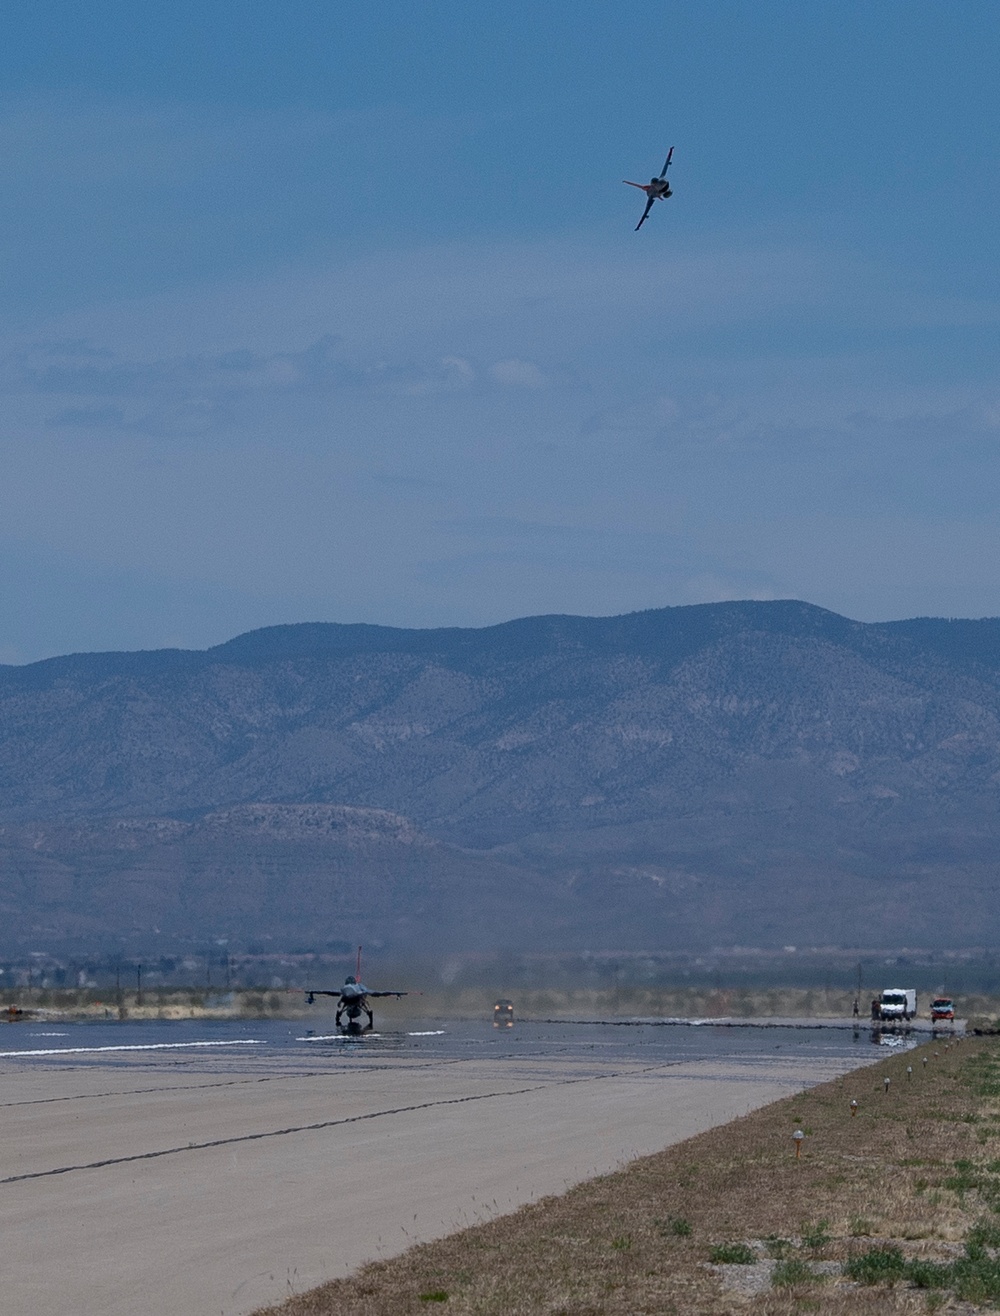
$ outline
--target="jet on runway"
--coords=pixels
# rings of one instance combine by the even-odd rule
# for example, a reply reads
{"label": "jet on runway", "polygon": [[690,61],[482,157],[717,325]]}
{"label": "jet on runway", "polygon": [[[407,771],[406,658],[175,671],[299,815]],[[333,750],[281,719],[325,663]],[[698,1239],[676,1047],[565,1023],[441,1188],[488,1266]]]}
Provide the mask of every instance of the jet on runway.
{"label": "jet on runway", "polygon": [[[368,1003],[369,998],[392,997],[398,998],[410,994],[404,991],[376,991],[368,988],[361,982],[361,947],[358,946],[356,973],[348,976],[340,989],[305,989],[307,1004],[313,1004],[316,996],[328,996],[338,998],[336,1014],[336,1025],[347,1033],[358,1034],[372,1030],[374,1025],[373,1012]],[[367,1016],[367,1023],[362,1023],[362,1015]]]}

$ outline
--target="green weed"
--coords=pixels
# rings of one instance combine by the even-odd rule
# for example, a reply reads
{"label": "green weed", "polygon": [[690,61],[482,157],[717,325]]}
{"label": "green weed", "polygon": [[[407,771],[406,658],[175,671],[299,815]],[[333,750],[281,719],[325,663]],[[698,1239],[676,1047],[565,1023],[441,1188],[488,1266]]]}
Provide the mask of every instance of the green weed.
{"label": "green weed", "polygon": [[882,1283],[894,1284],[904,1276],[905,1262],[901,1249],[894,1244],[883,1244],[849,1259],[845,1266],[845,1273],[851,1278],[864,1285],[874,1285]]}
{"label": "green weed", "polygon": [[680,1217],[669,1217],[665,1220],[659,1219],[654,1220],[654,1226],[661,1235],[672,1235],[678,1237],[689,1237],[692,1233],[692,1227],[689,1221]]}
{"label": "green weed", "polygon": [[802,1246],[811,1249],[818,1249],[830,1242],[832,1237],[828,1231],[828,1221],[824,1219],[813,1225],[805,1224],[801,1227],[801,1234]]}
{"label": "green weed", "polygon": [[772,1285],[776,1287],[788,1287],[803,1284],[814,1284],[822,1282],[826,1276],[819,1275],[810,1268],[808,1264],[797,1258],[790,1258],[777,1262],[772,1275]]}
{"label": "green weed", "polygon": [[983,1218],[968,1233],[966,1241],[966,1247],[1000,1249],[1000,1224]]}
{"label": "green weed", "polygon": [[744,1243],[732,1243],[715,1245],[711,1247],[709,1257],[711,1262],[717,1264],[734,1264],[747,1265],[754,1264],[757,1260],[757,1255],[751,1247]]}
{"label": "green weed", "polygon": [[905,1277],[918,1289],[937,1290],[948,1287],[950,1276],[950,1266],[925,1260],[917,1260],[907,1263],[904,1269]]}
{"label": "green weed", "polygon": [[921,1259],[906,1261],[900,1249],[894,1245],[881,1245],[849,1260],[844,1271],[851,1278],[865,1285],[892,1284],[905,1280],[918,1289],[931,1290],[952,1290],[960,1300],[976,1304],[1000,1300],[1000,1260],[990,1250],[1000,1248],[1000,1225],[987,1219],[981,1221],[970,1230],[966,1240],[965,1256],[949,1263],[939,1263]]}

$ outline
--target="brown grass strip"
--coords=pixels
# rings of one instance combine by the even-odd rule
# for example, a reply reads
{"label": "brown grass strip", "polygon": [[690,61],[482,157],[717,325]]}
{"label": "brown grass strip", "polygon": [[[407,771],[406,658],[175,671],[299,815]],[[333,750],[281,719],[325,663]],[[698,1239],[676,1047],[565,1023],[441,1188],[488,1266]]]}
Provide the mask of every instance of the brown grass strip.
{"label": "brown grass strip", "polygon": [[[976,1310],[945,1292],[916,1290],[907,1283],[860,1287],[838,1273],[776,1288],[766,1276],[768,1266],[711,1268],[711,1249],[726,1244],[749,1243],[757,1253],[827,1272],[881,1241],[898,1244],[907,1258],[952,1261],[971,1225],[985,1217],[1000,1224],[990,1195],[991,1173],[1000,1176],[1000,1067],[1000,1044],[990,1037],[957,1043],[933,1042],[765,1107],[727,1125],[502,1217],[376,1263],[263,1311],[258,1316],[410,1316],[437,1311],[462,1316],[716,1316],[739,1311],[754,1316],[785,1316],[806,1311],[848,1315]],[[797,1161],[792,1134],[799,1127],[807,1134]],[[756,1294],[746,1291],[763,1269],[767,1288]]]}

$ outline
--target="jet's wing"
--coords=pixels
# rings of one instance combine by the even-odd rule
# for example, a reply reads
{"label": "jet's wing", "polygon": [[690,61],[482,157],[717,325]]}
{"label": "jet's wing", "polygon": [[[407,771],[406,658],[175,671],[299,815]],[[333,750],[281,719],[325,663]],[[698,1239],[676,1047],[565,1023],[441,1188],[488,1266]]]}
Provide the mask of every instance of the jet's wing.
{"label": "jet's wing", "polygon": [[366,996],[374,998],[394,997],[398,999],[410,993],[403,991],[367,991]]}
{"label": "jet's wing", "polygon": [[642,226],[646,219],[654,203],[654,198],[650,197],[647,201],[647,203],[643,213],[634,231],[638,231]]}
{"label": "jet's wing", "polygon": [[311,1004],[316,996],[327,996],[340,998],[341,994],[341,990],[307,989],[303,989],[309,1003]]}
{"label": "jet's wing", "polygon": [[674,147],[671,147],[666,158],[660,177],[661,178],[665,177],[667,171],[671,163],[673,151]]}
{"label": "jet's wing", "polygon": [[647,191],[648,185],[639,184],[630,180],[622,180],[623,183],[641,189],[639,190]]}

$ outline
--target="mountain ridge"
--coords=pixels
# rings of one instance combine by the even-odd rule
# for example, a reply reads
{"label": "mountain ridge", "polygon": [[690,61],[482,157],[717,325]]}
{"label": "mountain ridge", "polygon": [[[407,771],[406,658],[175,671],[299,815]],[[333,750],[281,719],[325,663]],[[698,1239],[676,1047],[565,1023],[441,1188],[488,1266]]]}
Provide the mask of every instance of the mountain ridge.
{"label": "mountain ridge", "polygon": [[[830,904],[832,890],[926,944],[928,931],[961,940],[958,913],[930,914],[930,892],[949,882],[998,936],[1000,915],[990,911],[1000,833],[1000,619],[919,618],[887,623],[859,623],[811,604],[787,600],[694,605],[598,618],[548,615],[479,628],[406,629],[306,622],[249,632],[209,649],[65,656],[0,670],[0,820],[9,835],[0,859],[0,901],[10,874],[30,870],[20,838],[33,822],[55,830],[72,890],[110,890],[91,861],[75,855],[65,827],[84,820],[106,831],[116,819],[175,819],[196,827],[144,850],[142,886],[155,904],[152,872],[168,861],[196,875],[186,887],[190,928],[209,908],[217,926],[219,873],[227,867],[222,825],[205,841],[207,819],[225,814],[242,863],[256,863],[239,810],[285,807],[383,811],[427,839],[419,873],[389,836],[378,864],[342,853],[336,864],[394,895],[377,907],[424,908],[436,865],[447,876],[450,936],[480,938],[481,920],[459,877],[463,865],[484,875],[475,899],[521,941],[534,935],[526,904],[576,946],[601,935],[630,936],[629,903],[652,936],[715,939],[803,940],[812,918],[851,941],[851,918]],[[297,879],[272,835],[263,890],[272,909]],[[22,928],[31,925],[31,883],[18,878],[16,899],[6,901]],[[321,845],[299,859],[317,894],[325,851]],[[913,893],[900,923],[889,884]],[[409,864],[413,890],[384,869]],[[104,844],[110,868],[121,869],[109,831]],[[601,888],[618,893],[610,918]],[[253,922],[242,904],[241,928]]]}
{"label": "mountain ridge", "polygon": [[[561,640],[564,648],[573,638],[579,645],[584,632],[589,632],[592,646],[598,636],[605,648],[624,645],[632,651],[639,639],[664,641],[663,622],[687,622],[688,643],[698,643],[721,633],[720,621],[761,624],[766,617],[771,623],[766,630],[802,634],[804,621],[813,632],[833,636],[895,634],[958,659],[964,654],[992,666],[1000,666],[1000,618],[971,619],[924,617],[885,622],[858,622],[799,599],[683,605],[594,618],[567,614],[545,614],[478,627],[402,628],[365,623],[301,622],[254,629],[202,650],[170,648],[148,650],[83,652],[56,656],[21,665],[0,664],[0,680],[62,673],[74,669],[106,675],[207,666],[222,660],[246,663],[364,652],[470,652],[482,647],[502,652],[509,647],[497,642],[515,636],[547,635]],[[698,626],[698,620],[712,618],[717,626]]]}

